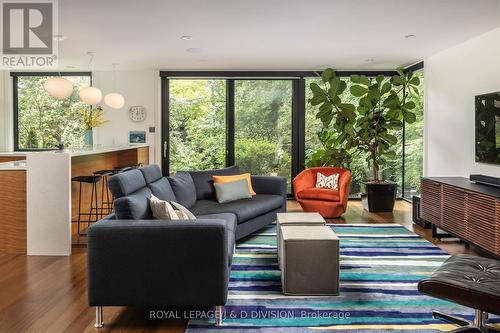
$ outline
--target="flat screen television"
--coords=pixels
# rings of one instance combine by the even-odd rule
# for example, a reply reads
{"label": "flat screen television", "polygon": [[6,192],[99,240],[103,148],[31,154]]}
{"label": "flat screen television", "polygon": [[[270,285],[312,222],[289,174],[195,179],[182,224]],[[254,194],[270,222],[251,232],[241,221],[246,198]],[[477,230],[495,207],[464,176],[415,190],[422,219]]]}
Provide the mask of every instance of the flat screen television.
{"label": "flat screen television", "polygon": [[486,94],[475,96],[475,156],[476,162],[496,164],[500,164],[500,92]]}

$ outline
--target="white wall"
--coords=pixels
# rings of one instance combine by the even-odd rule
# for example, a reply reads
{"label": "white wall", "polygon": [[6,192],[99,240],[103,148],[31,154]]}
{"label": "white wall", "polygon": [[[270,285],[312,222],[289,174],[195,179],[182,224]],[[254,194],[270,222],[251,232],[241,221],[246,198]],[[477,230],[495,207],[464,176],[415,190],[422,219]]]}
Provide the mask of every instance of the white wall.
{"label": "white wall", "polygon": [[463,176],[467,177],[472,173],[477,173],[500,177],[500,166],[475,163],[474,125],[474,115],[475,111],[474,96],[479,94],[500,91],[500,27],[485,34],[425,59],[425,93],[426,99],[424,176]]}
{"label": "white wall", "polygon": [[[150,155],[150,162],[155,161],[154,155],[156,138],[160,137],[160,129],[159,118],[157,115],[157,109],[159,105],[157,102],[157,90],[159,79],[159,75],[157,71],[151,70],[144,70],[142,71],[117,71],[116,75],[111,71],[98,71],[93,73],[93,85],[101,89],[104,95],[115,91],[121,93],[125,99],[125,104],[123,108],[118,110],[107,107],[102,101],[104,116],[109,122],[100,127],[95,129],[94,136],[94,143],[104,146],[120,145],[124,145],[128,144],[129,136],[129,131],[146,131],[147,143],[151,144]],[[142,105],[147,109],[145,121],[137,123],[130,120],[128,109],[135,105]],[[156,125],[156,133],[149,133],[148,128]]]}

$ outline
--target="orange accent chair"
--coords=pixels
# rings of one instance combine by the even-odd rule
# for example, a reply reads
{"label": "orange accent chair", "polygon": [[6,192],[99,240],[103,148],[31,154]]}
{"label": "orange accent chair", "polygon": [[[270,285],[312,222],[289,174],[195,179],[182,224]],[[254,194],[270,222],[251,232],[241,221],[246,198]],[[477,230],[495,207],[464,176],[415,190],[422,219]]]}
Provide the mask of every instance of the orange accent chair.
{"label": "orange accent chair", "polygon": [[[351,172],[346,169],[334,167],[312,167],[303,171],[296,176],[293,181],[293,186],[295,198],[305,212],[319,212],[320,215],[326,218],[335,218],[340,216],[346,211],[347,207],[351,177]],[[323,188],[315,188],[318,171],[327,177],[339,172],[338,190],[327,189]]]}

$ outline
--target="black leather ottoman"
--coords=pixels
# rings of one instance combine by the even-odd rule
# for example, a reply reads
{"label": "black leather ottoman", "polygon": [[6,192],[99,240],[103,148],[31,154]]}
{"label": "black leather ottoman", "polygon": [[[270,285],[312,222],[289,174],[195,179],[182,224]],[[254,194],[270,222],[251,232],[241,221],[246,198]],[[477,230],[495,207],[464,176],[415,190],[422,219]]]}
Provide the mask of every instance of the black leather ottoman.
{"label": "black leather ottoman", "polygon": [[500,261],[493,259],[461,254],[452,256],[446,260],[440,268],[432,274],[432,276],[419,282],[418,289],[421,292],[437,298],[444,299],[476,310],[476,316],[473,324],[468,321],[438,312],[433,312],[433,316],[437,318],[441,318],[463,326],[453,332],[496,332],[484,324],[488,313],[500,315]]}

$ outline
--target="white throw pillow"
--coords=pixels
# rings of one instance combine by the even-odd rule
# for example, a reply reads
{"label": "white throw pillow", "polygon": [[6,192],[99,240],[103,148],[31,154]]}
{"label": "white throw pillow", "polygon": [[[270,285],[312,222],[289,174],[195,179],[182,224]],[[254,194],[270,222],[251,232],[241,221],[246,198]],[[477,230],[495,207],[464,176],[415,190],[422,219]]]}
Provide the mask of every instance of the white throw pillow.
{"label": "white throw pillow", "polygon": [[151,195],[150,199],[150,203],[152,214],[155,219],[166,220],[188,220],[189,218],[185,212],[178,210],[176,211],[169,202],[160,199],[153,195]]}
{"label": "white throw pillow", "polygon": [[317,175],[316,188],[326,188],[336,190],[338,190],[338,183],[339,175],[341,175],[337,173],[329,176],[326,176],[318,172]]}

